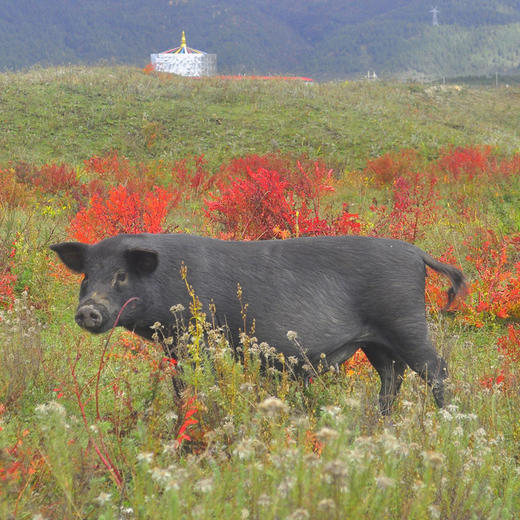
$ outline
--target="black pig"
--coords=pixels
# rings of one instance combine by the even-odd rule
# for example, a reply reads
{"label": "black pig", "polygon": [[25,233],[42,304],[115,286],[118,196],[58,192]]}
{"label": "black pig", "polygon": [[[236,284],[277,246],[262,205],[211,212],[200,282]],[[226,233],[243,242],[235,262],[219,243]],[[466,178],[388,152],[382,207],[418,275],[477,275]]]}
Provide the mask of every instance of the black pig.
{"label": "black pig", "polygon": [[237,284],[242,285],[243,303],[248,303],[248,318],[255,321],[255,335],[287,356],[292,355],[301,359],[301,350],[287,336],[287,331],[295,331],[311,363],[318,364],[322,352],[330,365],[343,363],[361,347],[381,378],[380,409],[387,414],[398,391],[407,365],[423,377],[432,388],[437,405],[443,406],[446,363],[436,352],[429,338],[425,313],[425,287],[426,265],[450,278],[452,286],[448,292],[448,305],[465,287],[464,276],[454,267],[437,261],[417,247],[397,240],[353,236],[304,238],[247,242],[227,241],[181,234],[117,235],[93,245],[67,242],[51,246],[68,268],[84,275],[75,319],[78,325],[94,333],[102,333],[112,328],[123,305],[134,296],[138,298],[126,306],[117,323],[147,339],[152,337],[155,321],[173,329],[175,320],[169,309],[178,302],[188,308],[189,296],[180,272],[183,262],[188,269],[188,279],[205,308],[213,301],[219,322],[227,324],[230,340],[236,344],[238,331],[243,325],[240,302],[237,297]]}

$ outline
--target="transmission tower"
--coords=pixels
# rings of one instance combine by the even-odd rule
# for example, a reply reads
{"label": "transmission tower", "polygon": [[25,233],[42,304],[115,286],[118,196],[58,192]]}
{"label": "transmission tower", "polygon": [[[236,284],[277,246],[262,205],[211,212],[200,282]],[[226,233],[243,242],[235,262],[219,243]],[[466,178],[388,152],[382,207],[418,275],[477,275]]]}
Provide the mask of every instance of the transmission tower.
{"label": "transmission tower", "polygon": [[439,24],[438,19],[438,15],[439,11],[437,7],[434,7],[428,12],[432,13],[432,25],[434,26],[438,26]]}

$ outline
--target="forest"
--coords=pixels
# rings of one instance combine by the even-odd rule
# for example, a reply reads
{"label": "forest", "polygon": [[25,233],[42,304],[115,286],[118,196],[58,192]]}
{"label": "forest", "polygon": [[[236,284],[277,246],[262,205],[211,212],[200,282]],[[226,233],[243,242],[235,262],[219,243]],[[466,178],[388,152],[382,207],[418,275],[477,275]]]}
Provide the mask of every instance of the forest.
{"label": "forest", "polygon": [[312,76],[316,79],[356,78],[372,69],[380,76],[419,79],[520,72],[520,8],[514,0],[480,0],[475,2],[444,0],[437,3],[439,26],[433,27],[431,9],[420,0],[369,1],[365,2],[334,0],[291,2],[226,0],[210,3],[200,0],[155,0],[144,3],[136,0],[87,0],[83,2],[50,0],[43,3],[36,0],[0,0],[0,70],[17,70],[36,65],[97,64],[101,62],[145,66],[151,52],[159,52],[178,45],[182,29],[187,32],[189,46],[217,54],[220,74],[287,74]]}

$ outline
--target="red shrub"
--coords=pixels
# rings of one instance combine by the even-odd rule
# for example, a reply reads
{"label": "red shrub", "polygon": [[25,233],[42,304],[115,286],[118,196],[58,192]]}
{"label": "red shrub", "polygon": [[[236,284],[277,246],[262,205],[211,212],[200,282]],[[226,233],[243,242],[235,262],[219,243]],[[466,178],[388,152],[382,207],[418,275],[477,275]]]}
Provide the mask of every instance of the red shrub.
{"label": "red shrub", "polygon": [[[0,481],[2,489],[0,495],[12,493],[14,515],[16,516],[17,503],[16,496],[19,497],[28,485],[30,480],[34,478],[34,474],[44,467],[44,459],[39,451],[32,448],[25,443],[25,438],[31,433],[26,429],[20,435],[14,444],[3,446],[0,450]],[[1,415],[4,410],[0,410]]]}
{"label": "red shrub", "polygon": [[5,308],[11,308],[14,302],[15,294],[14,289],[17,279],[17,275],[13,273],[14,265],[13,259],[16,253],[15,242],[9,245],[9,242],[2,244],[0,242],[0,309]]}
{"label": "red shrub", "polygon": [[332,172],[323,168],[320,164],[316,164],[311,174],[307,173],[299,162],[297,172],[283,175],[275,170],[260,168],[256,170],[247,169],[245,178],[230,179],[230,185],[222,187],[222,194],[217,196],[210,193],[211,200],[206,200],[206,215],[211,222],[221,224],[224,229],[222,237],[234,239],[260,239],[283,238],[306,235],[331,235],[349,232],[354,233],[359,231],[360,225],[356,220],[357,216],[346,211],[330,223],[320,216],[321,193],[334,191],[333,187],[325,182],[330,182]]}
{"label": "red shrub", "polygon": [[344,235],[357,234],[361,233],[361,225],[358,220],[359,216],[358,214],[350,213],[348,209],[348,205],[345,203],[343,203],[343,211],[339,216],[332,220],[327,234],[332,235]]}
{"label": "red shrub", "polygon": [[224,228],[224,237],[236,239],[268,239],[285,232],[291,235],[298,233],[298,225],[302,218],[308,216],[309,210],[304,206],[297,207],[294,198],[294,193],[288,189],[289,183],[281,178],[277,171],[260,168],[256,170],[248,170],[246,178],[240,178],[234,179],[229,187],[225,189],[219,198],[210,193],[211,201],[206,200],[206,215],[211,221],[222,224]]}
{"label": "red shrub", "polygon": [[448,182],[450,179],[457,180],[463,178],[471,180],[475,177],[481,176],[490,170],[496,171],[496,161],[492,156],[492,148],[488,146],[484,147],[465,148],[463,147],[451,148],[443,154],[434,166],[442,173],[448,173]]}
{"label": "red shrub", "polygon": [[209,172],[206,167],[206,162],[203,155],[196,157],[189,157],[176,162],[171,171],[172,180],[176,188],[178,188],[184,199],[189,200],[190,198],[199,196],[201,193],[205,193],[212,188],[215,182],[216,175]]}
{"label": "red shrub", "polygon": [[13,304],[15,295],[14,291],[14,287],[17,280],[17,276],[11,272],[11,267],[6,267],[0,271],[0,308],[11,308]]}
{"label": "red shrub", "polygon": [[520,326],[511,324],[508,327],[507,335],[502,336],[497,340],[498,346],[498,350],[505,356],[507,361],[515,363],[520,363]]}
{"label": "red shrub", "polygon": [[304,157],[296,159],[289,155],[272,153],[263,155],[250,155],[234,159],[227,164],[222,165],[219,172],[219,188],[223,189],[233,180],[239,178],[247,178],[248,171],[256,171],[262,169],[276,171],[284,180],[288,182],[290,187],[300,195],[315,200],[325,191],[335,191],[331,185],[333,181],[332,176],[333,170],[327,167],[320,161],[311,161]]}
{"label": "red shrub", "polygon": [[45,165],[35,173],[32,183],[45,193],[74,192],[79,188],[79,183],[75,169],[69,167],[64,164],[60,165],[52,164],[50,165]]}
{"label": "red shrub", "polygon": [[515,154],[512,158],[508,159],[504,159],[500,162],[498,166],[500,174],[504,176],[504,177],[508,177],[512,175],[520,175],[520,154]]}
{"label": "red shrub", "polygon": [[261,155],[252,154],[242,157],[234,158],[228,163],[223,164],[220,168],[219,177],[224,182],[237,178],[243,178],[247,177],[247,172],[251,170],[255,171],[261,168],[269,170],[274,170],[280,173],[283,178],[288,176],[294,165],[294,161],[292,157],[288,155],[284,155],[273,153]]}
{"label": "red shrub", "polygon": [[391,152],[372,160],[367,161],[367,165],[364,170],[364,175],[374,181],[377,185],[381,186],[391,184],[399,177],[404,178],[412,176],[420,167],[420,162],[417,152],[411,149],[405,149],[398,152]]}
{"label": "red shrub", "polygon": [[157,184],[157,175],[153,175],[149,168],[142,164],[132,165],[129,160],[124,157],[120,157],[117,152],[114,151],[103,156],[94,156],[84,161],[85,168],[85,172],[94,178],[84,186],[83,191],[91,195],[97,193],[101,195],[106,195],[108,188],[119,185],[126,187],[129,191],[141,193],[151,190],[154,185]]}
{"label": "red shrub", "polygon": [[[500,240],[492,231],[482,232],[466,240],[465,245],[469,250],[465,260],[470,263],[466,273],[473,279],[469,284],[468,298],[456,300],[453,307],[462,313],[464,321],[477,327],[482,327],[486,319],[520,319],[520,262],[511,261],[511,253],[515,250],[516,236]],[[432,309],[438,309],[444,306],[446,301],[445,290],[445,279],[437,273],[429,270],[426,282],[427,301]],[[457,265],[451,246],[439,260]],[[475,270],[475,274],[471,274],[471,270]]]}
{"label": "red shrub", "polygon": [[[427,308],[431,311],[436,312],[446,307],[447,301],[447,280],[445,276],[432,269],[428,269],[425,284],[426,299]],[[438,258],[439,261],[453,265],[461,269],[455,257],[453,246],[450,246],[443,255]],[[462,297],[455,300],[450,307],[450,309],[461,309],[464,305],[463,299]]]}
{"label": "red shrub", "polygon": [[424,236],[426,228],[438,220],[441,209],[438,205],[439,194],[435,187],[438,180],[434,177],[428,177],[424,174],[416,173],[409,178],[399,177],[393,182],[393,207],[389,213],[386,206],[380,206],[372,205],[370,209],[379,215],[372,233],[376,236],[385,236],[403,240],[413,243]]}
{"label": "red shrub", "polygon": [[139,233],[144,232],[159,233],[164,231],[163,224],[168,211],[178,200],[174,200],[174,195],[159,187],[154,187],[153,191],[147,192],[142,197],[121,185],[110,190],[106,199],[104,199],[95,193],[90,200],[89,207],[79,211],[71,222],[69,228],[69,235],[76,240],[88,243],[93,243],[106,237],[121,233]]}
{"label": "red shrub", "polygon": [[510,324],[505,335],[501,336],[497,341],[498,350],[504,357],[501,365],[493,376],[487,376],[479,381],[484,388],[492,388],[496,385],[502,391],[507,393],[513,391],[518,392],[518,369],[517,365],[520,361],[520,327],[517,325]]}
{"label": "red shrub", "polygon": [[14,174],[17,182],[25,185],[31,189],[36,186],[40,191],[44,193],[75,192],[79,186],[76,170],[64,164],[59,165],[55,164],[46,164],[39,168],[37,166],[23,162],[17,162],[11,170]]}
{"label": "red shrub", "polygon": [[466,258],[476,270],[478,276],[471,284],[470,288],[471,298],[469,304],[472,308],[467,308],[468,319],[478,326],[482,326],[482,320],[486,315],[501,318],[520,318],[520,262],[511,261],[510,256],[515,247],[517,235],[509,238],[499,239],[493,231],[489,230],[485,232],[481,232],[465,242],[470,251]]}
{"label": "red shrub", "polygon": [[13,169],[1,170],[0,168],[0,207],[5,206],[9,208],[15,208],[23,206],[30,200],[31,194],[30,186],[18,181],[17,178],[16,173]]}

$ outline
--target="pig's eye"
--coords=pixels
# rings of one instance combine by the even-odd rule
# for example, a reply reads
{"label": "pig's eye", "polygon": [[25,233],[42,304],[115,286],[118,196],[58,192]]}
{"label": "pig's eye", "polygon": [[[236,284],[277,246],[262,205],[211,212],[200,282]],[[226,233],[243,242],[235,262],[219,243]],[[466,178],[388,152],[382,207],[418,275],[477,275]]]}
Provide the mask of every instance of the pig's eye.
{"label": "pig's eye", "polygon": [[124,272],[120,272],[116,274],[116,281],[120,283],[125,282],[127,277],[127,274]]}

